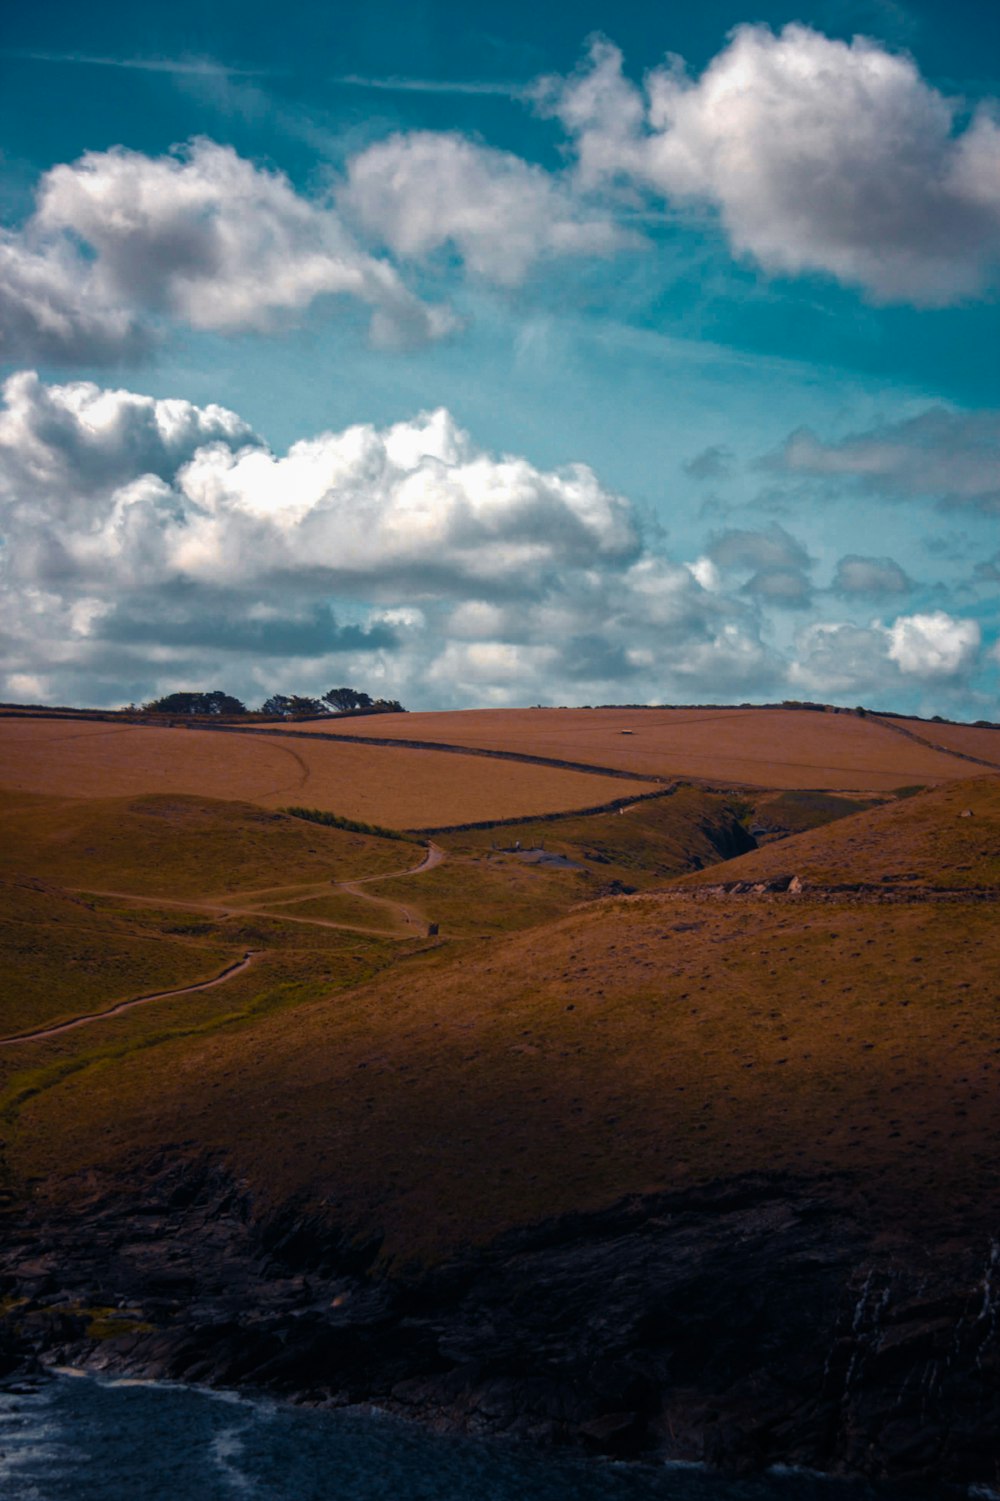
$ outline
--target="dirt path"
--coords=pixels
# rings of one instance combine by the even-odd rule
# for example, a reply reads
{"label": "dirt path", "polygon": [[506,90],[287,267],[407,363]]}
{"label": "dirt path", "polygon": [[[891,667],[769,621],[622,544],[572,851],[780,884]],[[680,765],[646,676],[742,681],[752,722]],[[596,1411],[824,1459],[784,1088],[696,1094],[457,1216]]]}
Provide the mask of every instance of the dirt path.
{"label": "dirt path", "polygon": [[214,978],[189,985],[136,997],[116,1004],[103,1011],[88,1014],[32,1031],[0,1039],[0,1047],[41,1040],[67,1032],[91,1023],[116,1016],[138,1006],[165,999],[206,990],[224,983],[247,969],[260,955],[254,951],[248,951],[241,960],[229,965]]}
{"label": "dirt path", "polygon": [[[399,938],[401,928],[426,928],[426,920],[401,903],[369,894],[363,887],[380,880],[420,874],[433,869],[445,859],[445,852],[431,842],[419,865],[401,870],[386,872],[353,881],[334,883],[334,889],[348,893],[394,915],[397,921],[392,929],[372,928],[320,918],[296,916],[284,910],[278,912],[262,907],[236,905],[214,901],[181,900],[156,895],[142,896],[126,892],[77,888],[84,895],[108,897],[140,907],[160,907],[204,913],[230,918],[253,915],[272,916],[280,921],[360,933],[367,936]],[[0,1038],[0,1047],[41,1040],[120,1014],[140,1005],[213,988],[243,972],[268,950],[247,951],[243,959],[228,966],[212,979],[172,989],[147,994],[120,1002],[103,1011],[88,1014],[28,1032]],[[299,892],[298,896],[283,896],[269,906],[284,908],[328,894],[331,885],[312,882],[296,886],[271,887],[241,894],[250,899],[272,892],[280,893]]]}
{"label": "dirt path", "polygon": [[405,870],[384,873],[350,882],[337,883],[340,890],[398,915],[406,926],[427,926],[427,918],[402,903],[388,898],[374,896],[361,889],[366,885],[383,880],[417,875],[428,872],[442,863],[445,858],[445,851],[429,841],[427,852],[420,864]]}
{"label": "dirt path", "polygon": [[[262,907],[236,905],[214,901],[186,901],[154,895],[138,897],[135,893],[77,888],[82,894],[107,897],[141,907],[165,907],[186,911],[203,912],[227,918],[253,915],[274,917],[279,921],[355,932],[370,936],[399,938],[401,928],[426,928],[426,920],[401,903],[369,894],[363,888],[370,883],[386,879],[419,874],[433,869],[445,859],[444,851],[431,843],[420,863],[407,869],[382,873],[354,881],[334,883],[334,889],[348,893],[394,915],[397,921],[392,929],[373,928],[312,917],[299,917],[285,911],[275,912]],[[209,989],[224,983],[244,971],[268,950],[247,951],[243,959],[228,966],[214,978],[189,985],[139,996],[118,1003],[103,1011],[91,1013],[35,1030],[0,1038],[0,1047],[46,1039],[122,1013],[140,1005]],[[298,896],[284,896],[269,906],[285,908],[329,893],[331,885],[312,882],[298,886],[271,887],[241,894],[251,899],[272,892],[282,893],[299,892]]]}

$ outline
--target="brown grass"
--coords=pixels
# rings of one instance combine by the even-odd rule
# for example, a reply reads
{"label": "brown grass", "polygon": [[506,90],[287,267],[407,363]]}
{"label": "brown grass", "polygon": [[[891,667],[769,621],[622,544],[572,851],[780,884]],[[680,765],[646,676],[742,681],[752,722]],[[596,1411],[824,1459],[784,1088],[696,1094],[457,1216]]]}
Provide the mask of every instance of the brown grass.
{"label": "brown grass", "polygon": [[[79,797],[135,796],[153,791],[245,800],[270,807],[298,804],[333,811],[345,817],[395,828],[424,827],[522,816],[599,805],[623,794],[623,782],[596,775],[501,761],[488,762],[441,753],[316,741],[312,743],[259,735],[38,719],[0,719],[0,784],[10,790]],[[625,790],[649,790],[638,782]]]}
{"label": "brown grass", "polygon": [[39,876],[67,887],[180,897],[223,896],[273,885],[291,871],[298,882],[342,880],[397,870],[419,859],[420,850],[413,846],[308,823],[243,802],[223,802],[203,797],[158,794],[108,799],[70,798],[0,792],[0,874]]}
{"label": "brown grass", "polygon": [[787,710],[741,709],[508,709],[393,715],[295,725],[299,740],[331,729],[362,739],[370,737],[424,740],[476,748],[497,749],[628,770],[643,775],[692,777],[713,782],[780,788],[848,789],[882,791],[913,783],[933,783],[967,775],[968,767],[944,753],[909,742],[879,723],[853,714]]}
{"label": "brown grass", "polygon": [[0,1036],[7,1036],[108,1007],[133,996],[189,984],[211,977],[243,953],[220,933],[205,939],[166,934],[99,909],[67,892],[40,882],[0,880],[0,957],[4,976],[0,1004]]}
{"label": "brown grass", "polygon": [[162,1141],[183,1137],[222,1152],[265,1197],[302,1193],[331,1201],[348,1226],[386,1232],[388,1256],[430,1255],[561,1210],[595,1207],[619,1196],[753,1170],[840,1173],[886,1223],[913,1213],[924,1219],[989,1201],[997,1183],[998,1122],[995,1095],[1000,1029],[992,977],[1000,960],[1000,933],[991,913],[927,908],[721,906],[648,897],[599,906],[550,926],[467,952],[459,965],[429,955],[328,1002],[300,1005],[291,1028],[283,1018],[264,1019],[249,1033],[218,1032],[122,1059],[115,1069],[76,1075],[26,1105],[13,1158],[19,1171],[53,1179],[92,1166],[126,1173]]}
{"label": "brown grass", "polygon": [[889,804],[750,853],[728,863],[723,871],[705,871],[686,878],[684,885],[699,886],[720,881],[765,880],[784,874],[795,874],[817,886],[870,883],[907,888],[1000,888],[1000,777],[986,776],[946,786],[904,802]]}
{"label": "brown grass", "polygon": [[994,728],[942,723],[931,721],[902,719],[898,721],[890,721],[931,743],[950,751],[956,751],[992,762],[1000,769],[1000,728]]}
{"label": "brown grass", "polygon": [[[834,1174],[861,1213],[879,1225],[991,1216],[998,1180],[1000,1124],[995,1102],[1000,1036],[994,977],[1000,964],[1000,933],[993,906],[932,900],[892,907],[853,899],[706,900],[676,884],[662,891],[596,903],[514,935],[415,952],[366,982],[320,996],[312,968],[280,1008],[209,1026],[192,1004],[183,1036],[152,1032],[149,1015],[120,1018],[115,1053],[72,1054],[67,1041],[39,1048],[25,1077],[8,1086],[22,1102],[8,1159],[19,1178],[39,1179],[39,1192],[73,1195],[73,1173],[98,1168],[127,1180],[165,1140],[222,1152],[262,1201],[297,1194],[323,1199],[352,1230],[385,1233],[387,1260],[430,1257],[558,1211],[596,1207],[627,1193],[681,1186],[752,1170]],[[794,870],[830,844],[823,870],[862,870],[875,852],[892,851],[898,871],[932,872],[938,885],[959,885],[971,824],[994,852],[999,783],[987,779],[857,815],[704,874],[709,880],[773,858]],[[463,874],[468,913],[489,891],[470,858]],[[326,955],[292,956],[287,961],[319,966]],[[493,881],[502,871],[482,854]]]}

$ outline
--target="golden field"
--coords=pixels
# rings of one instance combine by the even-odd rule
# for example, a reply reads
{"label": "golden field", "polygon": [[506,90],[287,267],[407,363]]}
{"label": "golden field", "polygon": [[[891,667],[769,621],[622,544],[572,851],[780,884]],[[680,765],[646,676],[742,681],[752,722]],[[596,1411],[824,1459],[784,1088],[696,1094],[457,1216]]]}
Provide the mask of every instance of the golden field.
{"label": "golden field", "polygon": [[743,709],[512,709],[383,715],[331,721],[311,721],[292,726],[302,738],[335,730],[358,738],[409,739],[482,749],[493,749],[626,770],[640,776],[695,778],[713,783],[772,788],[801,788],[885,791],[913,783],[932,784],[969,775],[969,766],[944,751],[909,741],[871,716],[806,710],[749,708]]}
{"label": "golden field", "polygon": [[446,753],[318,741],[311,743],[261,732],[236,733],[71,720],[0,718],[0,789],[100,799],[154,792],[244,799],[272,809],[294,803],[333,811],[344,817],[399,829],[429,827],[523,816],[601,805],[630,792],[649,790],[653,784],[633,783],[552,767],[462,757]]}

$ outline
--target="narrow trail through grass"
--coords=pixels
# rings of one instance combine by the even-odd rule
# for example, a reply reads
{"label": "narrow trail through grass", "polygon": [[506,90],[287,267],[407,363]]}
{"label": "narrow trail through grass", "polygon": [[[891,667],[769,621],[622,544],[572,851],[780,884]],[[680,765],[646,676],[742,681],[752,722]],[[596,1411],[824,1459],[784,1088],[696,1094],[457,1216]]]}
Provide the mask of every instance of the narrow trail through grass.
{"label": "narrow trail through grass", "polygon": [[[270,902],[269,907],[283,909],[276,913],[266,907],[208,901],[180,900],[159,896],[141,896],[119,891],[85,891],[87,895],[113,898],[141,907],[165,907],[204,912],[231,918],[249,915],[278,917],[281,921],[356,932],[369,936],[396,938],[411,936],[396,926],[390,929],[377,928],[313,917],[295,916],[284,909],[314,898],[318,892],[330,889],[314,882],[298,886],[273,887],[241,894],[251,898],[271,892],[297,891],[301,894]],[[126,999],[103,1010],[92,1012],[45,1027],[0,1038],[0,1047],[43,1040],[120,1014],[138,1006],[210,989],[236,977],[265,955],[268,949],[247,951],[241,960],[231,963],[219,974],[207,980]],[[363,889],[368,884],[391,877],[414,876],[435,869],[445,858],[445,852],[431,843],[420,863],[414,867],[334,884],[334,888],[395,914],[404,928],[422,925],[427,921],[401,902],[372,895]]]}
{"label": "narrow trail through grass", "polygon": [[91,1013],[43,1028],[0,1039],[0,1047],[43,1040],[81,1027],[94,1022],[112,1018],[138,1006],[216,987],[248,969],[253,962],[261,956],[258,952],[248,950],[243,959],[229,965],[219,974],[207,980],[152,993],[122,1001],[102,1011]]}

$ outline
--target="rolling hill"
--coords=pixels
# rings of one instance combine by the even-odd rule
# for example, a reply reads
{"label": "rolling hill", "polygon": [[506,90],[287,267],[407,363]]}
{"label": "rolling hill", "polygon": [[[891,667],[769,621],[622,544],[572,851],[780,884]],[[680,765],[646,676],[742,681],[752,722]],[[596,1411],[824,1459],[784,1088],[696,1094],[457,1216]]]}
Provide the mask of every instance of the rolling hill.
{"label": "rolling hill", "polygon": [[[784,1462],[891,1479],[989,1485],[994,1475],[1000,1360],[991,1253],[1000,1184],[1000,1027],[994,977],[1000,963],[1000,782],[957,740],[951,751],[858,716],[800,711],[593,711],[547,711],[435,716],[426,736],[453,752],[358,745],[356,761],[304,724],[292,734],[334,804],[334,763],[352,771],[335,812],[405,827],[399,792],[373,776],[381,755],[455,770],[422,793],[478,827],[404,839],[294,817],[260,801],[276,736],[70,726],[68,739],[20,728],[0,810],[0,940],[15,987],[0,1037],[8,1350],[170,1376],[260,1386],[309,1400],[367,1400],[442,1422],[580,1444],[604,1453],[699,1459],[735,1469]],[[536,764],[545,755],[643,776],[634,781]],[[135,1309],[132,1325],[92,1328],[96,1305]],[[211,792],[174,787],[204,766]],[[607,810],[567,805],[569,786]]]}

